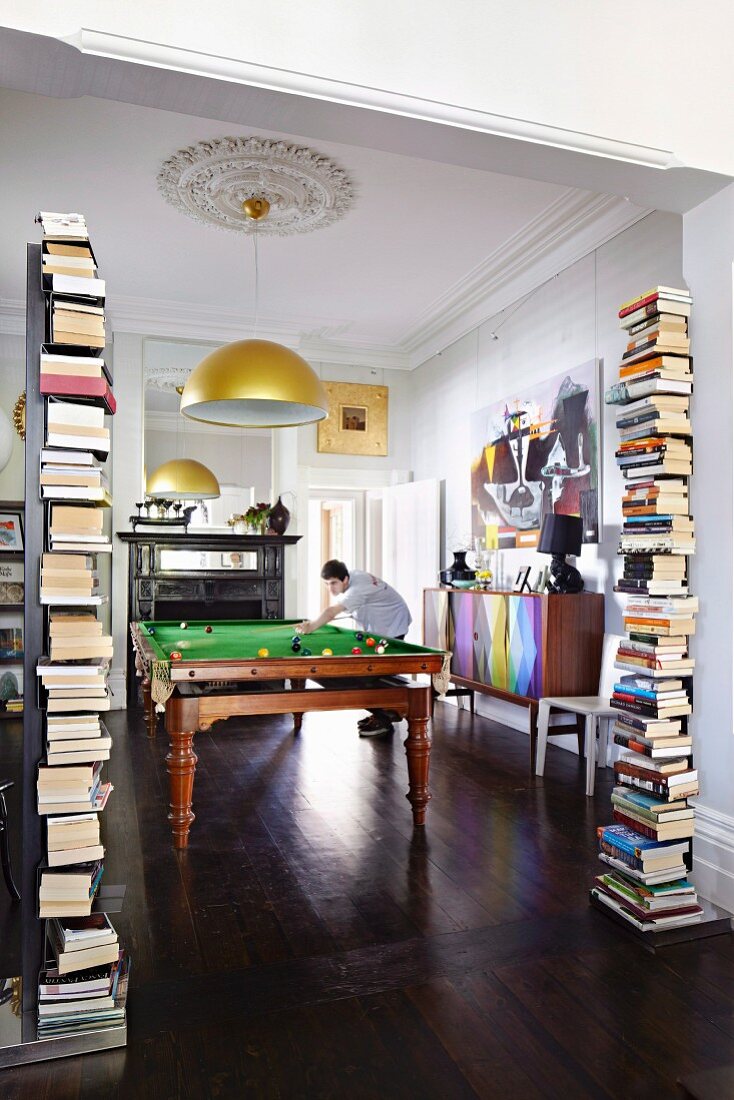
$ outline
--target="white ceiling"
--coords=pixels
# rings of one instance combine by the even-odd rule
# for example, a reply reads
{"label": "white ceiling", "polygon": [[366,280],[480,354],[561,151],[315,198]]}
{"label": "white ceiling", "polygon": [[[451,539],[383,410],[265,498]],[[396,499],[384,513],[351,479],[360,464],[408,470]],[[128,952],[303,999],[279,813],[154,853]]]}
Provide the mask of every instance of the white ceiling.
{"label": "white ceiling", "polygon": [[[476,322],[478,305],[492,299],[492,313],[559,269],[563,243],[576,239],[564,262],[581,255],[643,215],[651,199],[666,209],[684,209],[727,181],[703,173],[658,171],[347,107],[172,73],[83,57],[57,42],[1,31],[2,82],[46,94],[0,88],[0,135],[4,156],[0,311],[8,315],[23,302],[25,241],[40,239],[32,218],[39,209],[81,210],[86,216],[102,274],[107,280],[112,326],[167,337],[223,341],[247,334],[254,310],[252,243],[243,236],[203,226],[168,207],[156,190],[155,177],[161,162],[181,147],[212,136],[256,134],[306,144],[336,160],[352,176],[358,194],[353,208],[339,223],[312,234],[260,241],[260,333],[297,346],[312,358],[400,367],[411,367]],[[261,124],[299,125],[289,132]],[[520,277],[534,263],[530,286]],[[171,110],[173,104],[189,107],[189,114]],[[629,193],[636,202],[611,197]]]}

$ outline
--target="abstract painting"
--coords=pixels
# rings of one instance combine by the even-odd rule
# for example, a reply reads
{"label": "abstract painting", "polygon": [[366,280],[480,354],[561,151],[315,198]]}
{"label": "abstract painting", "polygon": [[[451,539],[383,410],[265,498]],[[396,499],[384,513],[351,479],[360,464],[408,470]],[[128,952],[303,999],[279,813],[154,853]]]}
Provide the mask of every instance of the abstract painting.
{"label": "abstract painting", "polygon": [[599,360],[594,360],[539,382],[472,414],[471,445],[472,535],[484,539],[487,549],[532,548],[537,545],[544,515],[552,512],[583,517],[583,542],[599,542],[599,488],[600,484],[599,407]]}

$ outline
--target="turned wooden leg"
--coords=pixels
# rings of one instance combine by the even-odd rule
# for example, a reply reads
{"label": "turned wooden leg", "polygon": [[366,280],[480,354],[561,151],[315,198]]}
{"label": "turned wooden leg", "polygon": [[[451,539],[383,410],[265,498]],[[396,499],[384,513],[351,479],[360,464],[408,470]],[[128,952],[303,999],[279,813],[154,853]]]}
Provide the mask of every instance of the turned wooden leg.
{"label": "turned wooden leg", "polygon": [[428,728],[431,711],[431,689],[428,685],[410,685],[408,697],[408,734],[405,744],[408,770],[409,790],[406,796],[412,807],[414,825],[424,825],[427,805],[431,797],[429,789],[429,771],[431,740]]}
{"label": "turned wooden leg", "polygon": [[[295,736],[301,731],[303,716],[303,712],[293,712],[293,730]],[[306,680],[302,679],[291,679],[290,682],[292,691],[301,691],[305,689]]]}
{"label": "turned wooden leg", "polygon": [[144,676],[142,683],[143,703],[147,732],[149,737],[154,738],[156,734],[156,713],[151,691],[151,682],[148,676]]}
{"label": "turned wooden leg", "polygon": [[191,809],[194,779],[197,757],[193,751],[193,731],[181,732],[169,730],[170,750],[166,758],[170,784],[170,810],[168,816],[172,830],[174,847],[180,849],[187,848],[190,827],[196,817]]}

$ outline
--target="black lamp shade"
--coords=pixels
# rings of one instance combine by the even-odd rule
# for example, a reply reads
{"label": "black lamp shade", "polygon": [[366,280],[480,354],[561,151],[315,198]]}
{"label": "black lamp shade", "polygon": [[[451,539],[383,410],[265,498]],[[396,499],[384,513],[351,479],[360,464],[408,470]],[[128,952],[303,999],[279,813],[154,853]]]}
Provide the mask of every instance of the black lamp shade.
{"label": "black lamp shade", "polygon": [[551,513],[544,515],[538,548],[538,552],[554,555],[579,555],[581,551],[583,530],[583,522],[580,516]]}

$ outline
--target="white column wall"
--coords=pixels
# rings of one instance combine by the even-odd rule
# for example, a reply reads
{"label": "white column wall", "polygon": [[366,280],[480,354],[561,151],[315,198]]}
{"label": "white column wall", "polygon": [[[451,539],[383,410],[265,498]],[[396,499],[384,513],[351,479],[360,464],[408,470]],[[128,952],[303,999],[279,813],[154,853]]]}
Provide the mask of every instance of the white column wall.
{"label": "white column wall", "polygon": [[127,599],[128,571],[127,567],[128,547],[116,538],[115,532],[130,530],[129,517],[136,514],[135,502],[142,499],[143,485],[144,379],[143,368],[143,335],[123,333],[114,335],[113,352],[114,389],[118,410],[112,421],[112,451],[109,469],[113,501],[112,516],[112,564],[111,617],[114,655],[109,679],[113,694],[113,709],[124,709],[126,705],[126,662],[128,638]]}
{"label": "white column wall", "polygon": [[694,298],[691,329],[695,376],[692,416],[694,435],[694,459],[692,487],[692,509],[696,524],[697,550],[691,569],[692,591],[700,597],[700,611],[692,650],[696,660],[693,733],[695,758],[702,793],[696,809],[695,879],[704,895],[734,911],[734,766],[733,641],[734,557],[732,539],[734,482],[732,432],[734,389],[732,381],[733,353],[732,265],[734,261],[734,185],[683,216],[683,256],[685,276]]}

